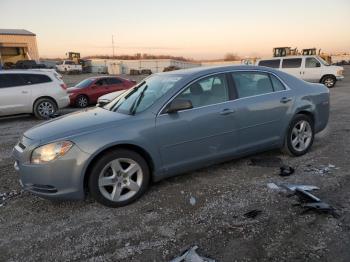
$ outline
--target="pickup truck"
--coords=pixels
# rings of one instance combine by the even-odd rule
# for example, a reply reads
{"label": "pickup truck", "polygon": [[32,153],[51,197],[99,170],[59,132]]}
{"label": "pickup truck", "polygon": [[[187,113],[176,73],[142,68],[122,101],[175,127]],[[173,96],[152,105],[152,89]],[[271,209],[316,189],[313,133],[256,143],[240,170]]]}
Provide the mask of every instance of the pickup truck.
{"label": "pickup truck", "polygon": [[43,64],[39,64],[34,60],[18,60],[13,67],[16,69],[40,69],[45,68],[47,67]]}
{"label": "pickup truck", "polygon": [[82,65],[75,64],[75,62],[71,60],[64,60],[60,62],[56,65],[56,67],[59,72],[68,73],[81,73],[82,71]]}

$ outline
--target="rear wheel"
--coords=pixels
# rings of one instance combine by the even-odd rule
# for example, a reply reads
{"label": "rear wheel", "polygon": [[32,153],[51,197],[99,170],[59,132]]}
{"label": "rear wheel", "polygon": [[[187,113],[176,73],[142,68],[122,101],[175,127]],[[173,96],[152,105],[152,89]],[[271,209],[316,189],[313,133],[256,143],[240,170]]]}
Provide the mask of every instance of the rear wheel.
{"label": "rear wheel", "polygon": [[50,116],[54,115],[57,111],[57,106],[55,102],[51,99],[47,98],[41,98],[36,101],[33,108],[33,112],[35,116],[36,117],[40,119],[46,119],[50,118]]}
{"label": "rear wheel", "polygon": [[303,155],[308,152],[311,147],[313,143],[314,137],[314,133],[313,122],[311,118],[305,115],[298,114],[300,115],[296,115],[290,124],[285,140],[284,151],[291,155],[295,156],[299,156]]}
{"label": "rear wheel", "polygon": [[329,88],[333,88],[335,86],[336,82],[336,78],[333,76],[324,76],[321,81],[321,83],[322,83]]}
{"label": "rear wheel", "polygon": [[89,102],[88,97],[84,95],[79,95],[76,99],[76,106],[80,108],[84,108],[88,106]]}
{"label": "rear wheel", "polygon": [[123,149],[119,149],[108,153],[101,157],[96,163],[92,169],[89,178],[88,184],[91,195],[98,202],[109,207],[119,207],[127,205],[133,202],[143,195],[149,185],[150,174],[148,166],[144,158],[137,153],[133,151]]}

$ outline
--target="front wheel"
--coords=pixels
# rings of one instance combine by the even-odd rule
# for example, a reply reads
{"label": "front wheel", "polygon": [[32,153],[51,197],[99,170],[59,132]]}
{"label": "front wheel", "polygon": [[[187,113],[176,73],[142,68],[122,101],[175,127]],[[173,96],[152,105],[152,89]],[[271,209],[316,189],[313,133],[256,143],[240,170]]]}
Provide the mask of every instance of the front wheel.
{"label": "front wheel", "polygon": [[88,106],[89,102],[88,97],[84,95],[79,95],[76,99],[76,103],[75,103],[78,108],[84,108]]}
{"label": "front wheel", "polygon": [[335,86],[336,82],[336,78],[333,76],[327,76],[323,77],[321,81],[325,86],[329,88],[333,88]]}
{"label": "front wheel", "polygon": [[284,151],[291,155],[295,156],[299,156],[303,155],[308,152],[311,147],[313,143],[314,137],[314,131],[313,122],[311,118],[305,115],[296,115],[290,124],[285,140]]}
{"label": "front wheel", "polygon": [[112,151],[102,156],[95,164],[90,173],[88,184],[91,195],[98,202],[109,207],[119,207],[127,205],[133,202],[143,195],[148,186],[150,178],[150,173],[149,168],[144,158],[137,153],[136,152],[124,149],[117,149],[119,150]]}

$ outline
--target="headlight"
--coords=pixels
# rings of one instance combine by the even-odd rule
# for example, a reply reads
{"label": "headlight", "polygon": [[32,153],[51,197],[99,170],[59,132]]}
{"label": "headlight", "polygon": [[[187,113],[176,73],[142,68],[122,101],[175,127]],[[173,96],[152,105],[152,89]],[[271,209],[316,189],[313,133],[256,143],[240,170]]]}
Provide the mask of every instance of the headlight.
{"label": "headlight", "polygon": [[344,72],[344,70],[338,70],[337,73],[337,75],[342,76]]}
{"label": "headlight", "polygon": [[72,142],[68,141],[62,141],[54,143],[53,143],[41,146],[35,149],[32,153],[31,159],[31,163],[38,164],[46,163],[54,160],[61,156],[65,155],[70,149],[74,144]]}

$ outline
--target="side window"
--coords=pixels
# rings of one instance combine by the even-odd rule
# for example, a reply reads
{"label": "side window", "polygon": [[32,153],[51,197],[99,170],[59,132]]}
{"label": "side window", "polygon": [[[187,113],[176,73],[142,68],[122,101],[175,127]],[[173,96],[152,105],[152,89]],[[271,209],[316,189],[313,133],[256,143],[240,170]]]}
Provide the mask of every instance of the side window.
{"label": "side window", "polygon": [[119,79],[115,78],[108,78],[107,80],[108,84],[112,85],[115,84],[120,84],[123,82]]}
{"label": "side window", "polygon": [[33,74],[21,74],[22,77],[25,83],[25,84],[29,85],[45,83],[52,82],[52,81],[47,75]]}
{"label": "side window", "polygon": [[299,68],[301,67],[302,59],[300,58],[293,58],[289,59],[283,59],[282,64],[282,68]]}
{"label": "side window", "polygon": [[305,65],[306,68],[314,68],[319,67],[321,66],[319,61],[312,57],[308,57],[310,58],[306,58]]}
{"label": "side window", "polygon": [[19,74],[0,74],[0,88],[5,88],[10,87],[21,86],[25,85],[25,84],[22,78]]}
{"label": "side window", "polygon": [[226,78],[224,74],[213,76],[202,79],[192,84],[177,97],[178,98],[187,99],[191,101],[194,108],[224,102],[229,100],[229,91],[227,82]]}
{"label": "side window", "polygon": [[263,60],[259,62],[259,66],[264,66],[272,68],[279,68],[280,64],[280,59],[275,59],[273,60]]}
{"label": "side window", "polygon": [[282,82],[273,75],[270,75],[270,76],[272,83],[274,91],[281,91],[285,90],[285,86],[281,83]]}
{"label": "side window", "polygon": [[95,82],[97,83],[94,83],[98,86],[102,86],[107,85],[107,83],[106,79],[101,79]]}
{"label": "side window", "polygon": [[238,96],[238,98],[240,98],[270,93],[274,91],[269,77],[268,75],[264,73],[254,72],[233,72],[232,75],[234,80],[234,84],[236,88]]}

